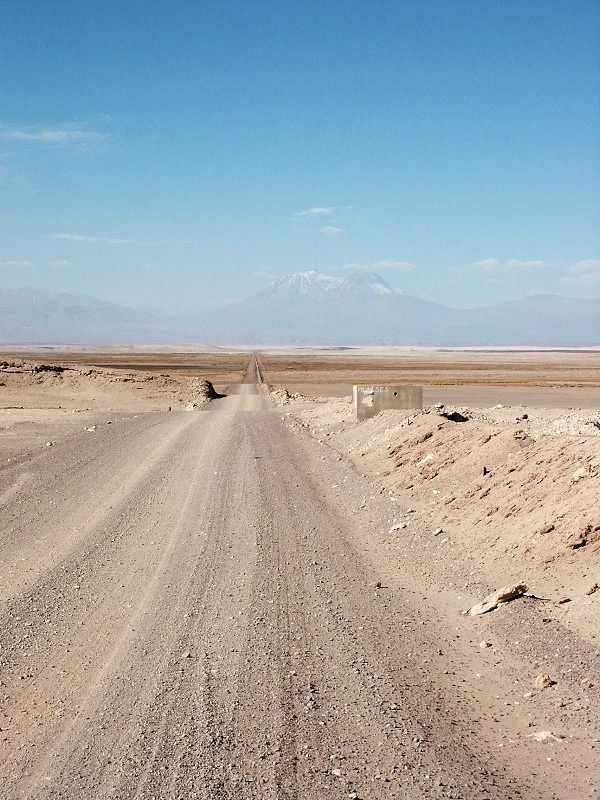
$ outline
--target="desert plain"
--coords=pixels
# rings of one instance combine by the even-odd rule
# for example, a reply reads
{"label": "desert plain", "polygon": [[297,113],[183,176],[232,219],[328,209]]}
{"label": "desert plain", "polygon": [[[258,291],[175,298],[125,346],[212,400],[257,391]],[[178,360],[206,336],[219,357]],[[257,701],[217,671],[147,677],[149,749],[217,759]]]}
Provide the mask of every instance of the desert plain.
{"label": "desert plain", "polygon": [[[9,799],[208,798],[422,798],[578,800],[600,795],[600,350],[389,349],[164,349],[3,348],[0,362],[0,797]],[[422,384],[424,408],[389,411],[357,423],[350,398],[352,384]],[[468,611],[498,589],[518,586],[515,598],[479,615]]]}

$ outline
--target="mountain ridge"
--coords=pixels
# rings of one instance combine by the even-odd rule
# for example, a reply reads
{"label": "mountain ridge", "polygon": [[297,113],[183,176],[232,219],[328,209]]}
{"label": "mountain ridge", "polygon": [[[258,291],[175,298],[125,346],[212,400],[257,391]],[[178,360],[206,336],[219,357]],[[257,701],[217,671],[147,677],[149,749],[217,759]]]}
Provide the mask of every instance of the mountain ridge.
{"label": "mountain ridge", "polygon": [[346,346],[373,345],[468,346],[591,346],[600,344],[600,301],[589,298],[566,298],[556,295],[537,295],[474,309],[455,309],[405,293],[393,287],[376,272],[364,272],[337,279],[311,270],[282,277],[250,296],[216,310],[181,316],[170,316],[141,311],[88,296],[22,288],[16,290],[0,289],[0,341],[4,344],[105,344],[202,342],[207,344],[292,345],[323,345]]}

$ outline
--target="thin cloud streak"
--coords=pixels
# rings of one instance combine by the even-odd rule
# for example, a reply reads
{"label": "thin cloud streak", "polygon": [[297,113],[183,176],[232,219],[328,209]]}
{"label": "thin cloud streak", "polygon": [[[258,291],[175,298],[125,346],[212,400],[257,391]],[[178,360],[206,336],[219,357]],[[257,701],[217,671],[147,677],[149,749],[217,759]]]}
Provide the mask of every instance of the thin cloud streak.
{"label": "thin cloud streak", "polygon": [[9,260],[0,262],[0,267],[17,268],[30,268],[35,267],[35,263],[27,260]]}
{"label": "thin cloud streak", "polygon": [[334,237],[343,235],[346,231],[343,229],[335,226],[331,226],[323,226],[319,229],[325,236],[330,237]]}
{"label": "thin cloud streak", "polygon": [[492,258],[488,258],[472,264],[466,269],[477,269],[479,268],[492,270],[501,268],[501,263],[498,259]]}
{"label": "thin cloud streak", "polygon": [[318,216],[323,215],[328,215],[334,212],[337,209],[334,207],[314,207],[298,212],[293,215],[295,217],[301,218]]}
{"label": "thin cloud streak", "polygon": [[408,271],[417,269],[417,266],[409,262],[396,260],[384,259],[369,264],[353,263],[349,263],[342,266],[341,269],[355,270],[359,270],[375,272],[386,270],[391,270]]}
{"label": "thin cloud streak", "polygon": [[197,240],[180,240],[176,241],[162,240],[145,241],[127,238],[120,238],[97,236],[92,236],[68,233],[55,233],[50,236],[51,239],[73,242],[92,244],[103,244],[113,246],[129,245],[138,246],[163,246],[189,244],[197,244]]}
{"label": "thin cloud streak", "polygon": [[25,129],[11,128],[6,127],[0,128],[0,140],[44,145],[58,147],[87,147],[101,145],[107,141],[108,136],[100,132],[73,126],[66,125],[53,128]]}
{"label": "thin cloud streak", "polygon": [[544,269],[550,265],[542,260],[530,260],[524,261],[513,259],[506,263],[506,269],[511,270],[515,270]]}
{"label": "thin cloud streak", "polygon": [[541,269],[547,268],[549,264],[541,260],[525,260],[511,259],[503,264],[498,258],[487,258],[469,265],[463,269],[469,270],[502,271]]}
{"label": "thin cloud streak", "polygon": [[55,233],[57,234],[52,234],[50,238],[58,240],[89,243],[95,244],[100,243],[114,245],[139,244],[143,244],[143,242],[131,239],[124,239],[104,237],[89,236],[77,234],[61,233]]}

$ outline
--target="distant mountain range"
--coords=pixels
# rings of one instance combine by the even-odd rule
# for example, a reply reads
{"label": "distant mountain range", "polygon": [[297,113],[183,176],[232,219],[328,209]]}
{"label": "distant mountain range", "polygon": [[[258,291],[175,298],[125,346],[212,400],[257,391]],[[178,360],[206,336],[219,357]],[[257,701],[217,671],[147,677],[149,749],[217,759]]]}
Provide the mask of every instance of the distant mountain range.
{"label": "distant mountain range", "polygon": [[399,292],[377,273],[358,273],[343,280],[311,271],[283,277],[249,298],[220,310],[202,315],[204,329],[213,341],[259,344],[398,345],[448,346],[481,345],[580,346],[600,344],[600,301],[592,299],[571,299],[550,295],[536,296],[475,310],[457,310]]}
{"label": "distant mountain range", "polygon": [[[91,344],[98,343],[117,344],[149,341],[156,342],[161,340],[159,329],[163,322],[160,317],[86,296],[21,288],[16,290],[0,289],[0,344]],[[156,331],[158,338],[153,337]]]}
{"label": "distant mountain range", "polygon": [[252,296],[214,311],[177,317],[152,314],[104,302],[85,296],[36,291],[30,289],[0,290],[0,344],[93,344],[164,343],[330,345],[335,346],[386,345],[460,346],[472,345],[587,346],[600,344],[600,301],[592,299],[539,295],[479,309],[457,310],[408,295],[394,288],[377,273],[360,273],[341,279],[310,271],[283,277]]}

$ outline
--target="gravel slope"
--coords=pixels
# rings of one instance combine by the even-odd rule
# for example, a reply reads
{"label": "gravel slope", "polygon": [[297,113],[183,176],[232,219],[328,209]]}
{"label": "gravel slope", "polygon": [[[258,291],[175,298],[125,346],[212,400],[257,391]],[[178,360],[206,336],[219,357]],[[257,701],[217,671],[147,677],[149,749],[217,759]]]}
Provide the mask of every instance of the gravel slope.
{"label": "gravel slope", "polygon": [[[69,429],[48,448],[1,463],[0,592],[0,796],[7,798],[141,798],[446,798],[588,798],[597,774],[597,754],[573,744],[567,758],[556,755],[553,741],[542,744],[529,739],[526,715],[506,716],[503,699],[508,668],[489,669],[462,631],[457,614],[417,581],[409,561],[398,561],[386,533],[398,509],[336,453],[301,431],[291,431],[251,382],[206,411],[139,414],[100,419],[95,431]],[[484,685],[473,676],[478,667],[487,675]]]}

